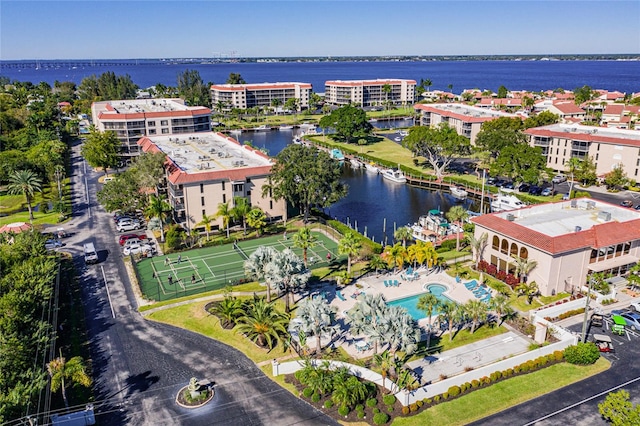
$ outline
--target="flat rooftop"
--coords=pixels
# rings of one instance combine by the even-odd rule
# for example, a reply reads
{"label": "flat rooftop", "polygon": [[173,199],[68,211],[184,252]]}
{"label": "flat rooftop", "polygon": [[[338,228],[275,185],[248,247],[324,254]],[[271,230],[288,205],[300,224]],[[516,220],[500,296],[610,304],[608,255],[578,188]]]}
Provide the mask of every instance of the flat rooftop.
{"label": "flat rooftop", "polygon": [[515,117],[516,115],[500,111],[457,103],[439,103],[435,104],[425,104],[424,107],[431,107],[438,110],[471,117],[487,118],[502,117]]}
{"label": "flat rooftop", "polygon": [[266,166],[274,164],[266,157],[254,152],[250,148],[240,145],[231,138],[212,132],[200,132],[187,134],[147,137],[183,171],[192,174],[252,167]]}
{"label": "flat rooftop", "polygon": [[555,237],[576,232],[578,230],[584,231],[600,224],[612,222],[622,223],[634,220],[640,219],[640,211],[590,199],[584,198],[572,200],[536,205],[526,208],[494,214],[503,219],[512,221],[524,227],[551,237]]}
{"label": "flat rooftop", "polygon": [[120,114],[139,113],[166,112],[175,111],[186,111],[193,109],[185,105],[180,100],[170,99],[139,99],[135,100],[120,100],[105,102],[111,106],[111,109]]}
{"label": "flat rooftop", "polygon": [[[561,132],[570,134],[573,139],[579,140],[581,135],[596,135],[600,137],[605,137],[612,138],[633,140],[640,141],[640,132],[636,130],[632,130],[615,128],[587,126],[576,124],[562,124],[558,123],[538,128],[554,132]],[[531,130],[535,134],[535,128]]]}

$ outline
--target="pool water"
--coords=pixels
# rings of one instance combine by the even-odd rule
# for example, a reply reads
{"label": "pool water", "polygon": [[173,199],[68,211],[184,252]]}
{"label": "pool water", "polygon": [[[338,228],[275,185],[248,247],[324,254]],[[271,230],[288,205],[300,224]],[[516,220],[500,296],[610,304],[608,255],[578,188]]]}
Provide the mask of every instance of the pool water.
{"label": "pool water", "polygon": [[[431,284],[426,287],[427,292],[403,298],[394,300],[387,302],[387,306],[399,306],[405,308],[412,317],[416,320],[420,320],[428,317],[425,312],[417,308],[418,300],[425,294],[432,293],[442,302],[452,300],[442,294],[447,290],[446,286],[439,284]],[[437,315],[439,313],[438,308],[434,309],[433,315]]]}

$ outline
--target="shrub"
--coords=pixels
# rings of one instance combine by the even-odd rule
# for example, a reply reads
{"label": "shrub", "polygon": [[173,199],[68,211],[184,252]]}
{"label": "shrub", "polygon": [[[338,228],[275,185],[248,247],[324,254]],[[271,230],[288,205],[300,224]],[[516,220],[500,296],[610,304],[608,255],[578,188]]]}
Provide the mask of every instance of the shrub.
{"label": "shrub", "polygon": [[315,403],[319,402],[321,398],[321,395],[317,393],[314,393],[311,398],[311,401]]}
{"label": "shrub", "polygon": [[562,361],[564,358],[564,352],[559,350],[553,352],[554,359],[557,361]]}
{"label": "shrub", "polygon": [[380,412],[374,415],[373,419],[373,423],[376,425],[381,425],[386,424],[389,420],[389,416],[385,413]]}
{"label": "shrub", "polygon": [[481,383],[477,380],[476,379],[472,380],[471,384],[472,388],[477,388],[480,384]]}
{"label": "shrub", "polygon": [[338,408],[338,412],[341,416],[345,416],[346,417],[349,413],[350,411],[348,406],[344,405],[343,405]]}
{"label": "shrub", "polygon": [[314,394],[314,390],[312,388],[308,387],[304,389],[303,392],[302,391],[304,397],[309,398]]}
{"label": "shrub", "polygon": [[465,383],[461,385],[461,393],[463,393],[467,391],[467,390],[471,388],[471,383],[469,382],[465,382]]}
{"label": "shrub", "polygon": [[376,414],[380,412],[380,409],[376,407],[375,408],[374,407],[372,411],[374,415],[375,414]]}
{"label": "shrub", "polygon": [[425,398],[424,400],[426,404],[430,405],[432,402],[432,400],[430,399]]}
{"label": "shrub", "polygon": [[383,398],[383,401],[385,405],[392,405],[395,403],[396,399],[396,398],[394,395],[390,394],[389,395],[385,395]]}
{"label": "shrub", "polygon": [[333,407],[334,404],[332,400],[329,399],[324,402],[324,407],[325,409],[329,409]]}
{"label": "shrub", "polygon": [[489,275],[496,276],[497,272],[497,267],[494,265],[489,264],[486,268],[486,271]]}
{"label": "shrub", "polygon": [[405,406],[403,406],[402,409],[402,413],[405,415],[409,414],[410,410],[409,407]]}
{"label": "shrub", "polygon": [[358,404],[357,406],[356,404],[355,410],[358,411],[364,411],[364,406],[362,404]]}
{"label": "shrub", "polygon": [[365,417],[365,412],[363,411],[358,411],[357,414],[357,418],[362,419]]}
{"label": "shrub", "polygon": [[448,390],[449,395],[454,396],[456,396],[460,394],[461,392],[461,388],[458,386],[451,386]]}
{"label": "shrub", "polygon": [[440,401],[441,397],[440,395],[435,395],[433,399],[434,402],[437,403]]}
{"label": "shrub", "polygon": [[416,404],[418,407],[419,408],[421,408],[423,404],[423,401],[422,400],[418,400],[417,399]]}
{"label": "shrub", "polygon": [[482,272],[486,272],[489,265],[488,261],[482,260],[478,263],[478,271]]}
{"label": "shrub", "polygon": [[501,281],[505,281],[506,280],[507,274],[505,271],[498,271],[495,276],[496,276],[497,279]]}
{"label": "shrub", "polygon": [[413,403],[409,405],[410,411],[413,412],[417,411],[418,409],[418,407],[416,403]]}
{"label": "shrub", "polygon": [[366,405],[369,407],[374,407],[376,406],[378,401],[374,398],[371,398],[366,401]]}
{"label": "shrub", "polygon": [[504,280],[506,284],[513,288],[519,284],[519,280],[512,274],[507,274],[507,275]]}
{"label": "shrub", "polygon": [[564,357],[566,361],[572,364],[583,365],[587,365],[595,363],[600,356],[599,348],[594,343],[590,342],[585,343],[580,342],[576,345],[572,345],[566,348],[564,352]]}
{"label": "shrub", "polygon": [[446,400],[449,398],[449,394],[450,393],[446,392],[442,394],[442,397],[445,401]]}
{"label": "shrub", "polygon": [[513,375],[514,374],[514,370],[511,368],[510,368],[505,371],[506,375],[506,377],[509,377]]}

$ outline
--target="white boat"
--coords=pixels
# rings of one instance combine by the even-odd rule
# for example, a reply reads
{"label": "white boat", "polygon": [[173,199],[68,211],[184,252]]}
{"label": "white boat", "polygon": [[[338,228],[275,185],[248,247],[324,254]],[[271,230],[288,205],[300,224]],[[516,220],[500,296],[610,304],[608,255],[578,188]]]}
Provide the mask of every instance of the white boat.
{"label": "white boat", "polygon": [[280,125],[278,129],[281,130],[292,130],[293,128],[293,126],[291,125]]}
{"label": "white boat", "polygon": [[499,193],[496,198],[496,199],[491,202],[491,206],[492,212],[498,212],[519,209],[526,207],[526,204],[519,199],[515,195],[509,194],[505,194]]}
{"label": "white boat", "polygon": [[230,130],[230,133],[235,134],[241,134],[242,132],[242,130],[238,129],[234,129]]}
{"label": "white boat", "polygon": [[384,179],[397,183],[406,183],[406,177],[401,170],[397,169],[387,169],[382,172],[382,175]]}
{"label": "white boat", "polygon": [[408,136],[408,131],[404,130],[400,130],[399,132],[400,136],[404,137]]}
{"label": "white boat", "polygon": [[255,131],[267,131],[272,129],[268,126],[268,125],[264,124],[252,129]]}
{"label": "white boat", "polygon": [[396,137],[395,136],[394,141],[399,142],[403,141],[402,140],[402,138],[400,137]]}
{"label": "white boat", "polygon": [[297,135],[293,137],[293,143],[298,145],[302,145],[303,143],[303,141],[299,135]]}
{"label": "white boat", "polygon": [[428,230],[417,224],[415,224],[411,227],[412,233],[412,237],[418,241],[436,243],[436,234],[433,232]]}
{"label": "white boat", "polygon": [[451,194],[456,198],[462,200],[466,199],[468,195],[467,191],[465,191],[462,187],[454,186],[450,188]]}
{"label": "white boat", "polygon": [[367,172],[378,174],[380,171],[380,170],[373,162],[369,162],[371,163],[365,164],[365,168]]}
{"label": "white boat", "polygon": [[357,169],[361,168],[362,164],[361,162],[354,158],[351,158],[350,160],[351,166],[352,168]]}

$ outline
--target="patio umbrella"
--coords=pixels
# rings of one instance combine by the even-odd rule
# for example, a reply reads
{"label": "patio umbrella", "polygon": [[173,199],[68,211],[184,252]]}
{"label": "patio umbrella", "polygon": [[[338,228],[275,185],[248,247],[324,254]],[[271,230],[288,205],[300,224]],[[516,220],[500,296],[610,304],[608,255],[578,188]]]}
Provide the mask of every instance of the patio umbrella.
{"label": "patio umbrella", "polygon": [[12,223],[4,225],[0,227],[0,233],[10,232],[15,233],[19,233],[23,231],[29,230],[33,227],[28,223],[24,222],[14,222],[16,223]]}

